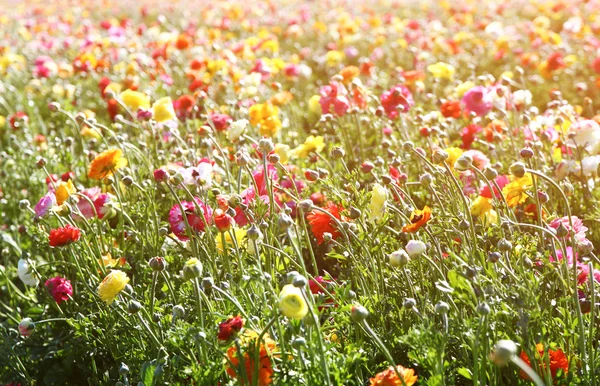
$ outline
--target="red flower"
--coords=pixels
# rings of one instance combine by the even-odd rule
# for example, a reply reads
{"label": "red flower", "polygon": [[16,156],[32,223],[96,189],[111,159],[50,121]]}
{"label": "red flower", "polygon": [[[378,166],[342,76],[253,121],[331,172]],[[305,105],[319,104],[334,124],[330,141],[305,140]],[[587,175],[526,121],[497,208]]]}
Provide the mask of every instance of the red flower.
{"label": "red flower", "polygon": [[214,216],[214,223],[219,232],[228,232],[235,223],[235,219],[221,209],[216,209]]}
{"label": "red flower", "polygon": [[390,90],[383,93],[380,98],[381,104],[385,111],[389,119],[396,119],[399,115],[399,106],[402,106],[402,112],[408,112],[413,105],[414,107],[414,102],[411,91],[404,85],[397,85]]}
{"label": "red flower", "polygon": [[[553,380],[557,376],[558,371],[562,369],[564,374],[568,373],[569,367],[568,359],[562,349],[555,350],[549,349],[548,352],[550,369]],[[536,350],[538,354],[536,357],[536,361],[540,363],[539,367],[542,371],[546,369],[546,365],[543,359],[538,359],[544,357],[544,345],[539,342],[536,346]],[[526,353],[523,350],[520,355],[521,359],[531,366],[531,362]],[[520,376],[525,379],[530,379],[522,370]]]}
{"label": "red flower", "polygon": [[459,101],[446,101],[441,105],[440,109],[443,116],[447,118],[456,118],[454,119],[460,118],[461,114],[461,106]]}
{"label": "red flower", "polygon": [[58,305],[59,304],[68,299],[73,294],[73,290],[70,281],[59,276],[49,279],[45,282],[45,286],[48,290]]}
{"label": "red flower", "polygon": [[232,337],[238,333],[244,325],[244,320],[240,316],[236,316],[228,319],[229,320],[224,321],[219,324],[219,331],[217,336],[219,340],[226,341],[230,340]]}
{"label": "red flower", "polygon": [[[326,288],[332,282],[328,280],[325,280],[322,276],[318,276],[313,279],[309,280],[308,284],[311,292],[314,295],[324,294],[326,297],[324,301],[322,306],[319,306],[319,311],[327,307],[334,306],[334,300],[327,296],[322,288]],[[333,295],[334,291],[328,291]]]}
{"label": "red flower", "polygon": [[81,233],[79,229],[68,224],[64,227],[51,230],[49,236],[49,245],[52,247],[58,247],[70,244],[79,240]]}
{"label": "red flower", "polygon": [[225,131],[230,126],[228,125],[232,122],[232,118],[228,115],[226,114],[214,113],[210,113],[208,121],[207,119],[206,125],[210,125],[210,121],[213,124],[216,131],[221,132]]}
{"label": "red flower", "polygon": [[555,52],[550,55],[547,60],[548,68],[548,70],[553,71],[565,67],[565,65],[563,57],[561,53],[559,52]]}
{"label": "red flower", "polygon": [[[313,211],[306,216],[311,227],[311,230],[317,240],[318,244],[322,244],[324,241],[324,233],[330,233],[334,240],[338,238],[341,234],[339,230],[338,230],[334,221],[330,216],[320,211]],[[342,206],[334,204],[333,202],[328,202],[325,209],[334,217],[339,220],[341,220],[340,211],[344,209]]]}
{"label": "red flower", "polygon": [[28,115],[24,112],[20,111],[9,116],[9,125],[13,130],[17,130],[22,127],[27,125],[29,120],[29,119]]}
{"label": "red flower", "polygon": [[470,149],[471,146],[475,139],[476,134],[482,131],[482,127],[479,126],[475,124],[470,124],[462,129],[461,134],[461,139],[462,137],[463,144],[462,148],[465,149]]}

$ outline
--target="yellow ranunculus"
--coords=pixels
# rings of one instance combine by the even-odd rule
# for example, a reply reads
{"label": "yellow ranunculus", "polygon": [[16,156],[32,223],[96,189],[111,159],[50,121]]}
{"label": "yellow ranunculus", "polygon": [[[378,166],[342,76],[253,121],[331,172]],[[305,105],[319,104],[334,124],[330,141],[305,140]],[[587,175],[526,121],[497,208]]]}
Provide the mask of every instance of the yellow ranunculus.
{"label": "yellow ranunculus", "polygon": [[103,280],[100,284],[98,288],[98,294],[102,300],[108,304],[108,305],[112,304],[117,295],[123,290],[128,283],[129,279],[126,273],[118,270],[114,270],[109,273]]}
{"label": "yellow ranunculus", "polygon": [[280,159],[281,164],[285,164],[288,162],[290,149],[289,145],[279,143],[275,145],[275,153],[279,155]]}
{"label": "yellow ranunculus", "polygon": [[492,203],[490,198],[479,196],[472,202],[470,210],[472,215],[482,217],[493,208]]}
{"label": "yellow ranunculus", "polygon": [[146,95],[140,92],[128,89],[120,93],[119,97],[124,104],[134,113],[138,111],[141,108],[150,108],[150,98]]}
{"label": "yellow ranunculus", "polygon": [[453,169],[457,159],[463,154],[463,150],[459,148],[453,147],[445,149],[445,151],[449,154],[449,158],[445,161],[449,166],[452,170]]}
{"label": "yellow ranunculus", "polygon": [[299,320],[303,319],[308,312],[308,306],[300,289],[291,284],[289,284],[284,286],[279,295],[279,309],[286,317]]}
{"label": "yellow ranunculus", "polygon": [[61,181],[59,185],[57,185],[55,194],[57,202],[58,205],[62,205],[68,198],[72,193],[76,192],[76,190],[70,178],[67,182]]}
{"label": "yellow ranunculus", "polygon": [[474,87],[475,87],[475,83],[471,81],[467,81],[455,87],[455,93],[458,98],[462,98],[462,97],[466,92],[467,91]]}
{"label": "yellow ranunculus", "polygon": [[320,98],[322,98],[318,95],[313,95],[310,99],[308,103],[309,111],[312,113],[316,114],[321,115],[322,111],[322,109],[320,103]]}
{"label": "yellow ranunculus", "polygon": [[387,191],[385,187],[377,183],[373,187],[371,194],[370,211],[370,218],[374,220],[378,220],[382,218],[385,213],[385,206],[387,198]]}
{"label": "yellow ranunculus", "polygon": [[300,158],[304,158],[308,157],[311,152],[315,152],[317,153],[322,151],[325,145],[323,136],[309,136],[305,141],[305,143],[297,147],[294,151],[295,155]]}
{"label": "yellow ranunculus", "polygon": [[171,97],[165,97],[158,100],[154,103],[152,107],[153,113],[153,119],[159,122],[163,122],[175,119],[176,115],[173,105]]}
{"label": "yellow ranunculus", "polygon": [[343,52],[335,50],[330,50],[332,51],[328,51],[325,57],[326,62],[327,66],[332,67],[339,65],[341,63],[345,56]]}
{"label": "yellow ranunculus", "polygon": [[452,65],[442,62],[438,62],[430,65],[426,68],[435,78],[442,79],[446,79],[451,80],[455,73],[455,69]]}

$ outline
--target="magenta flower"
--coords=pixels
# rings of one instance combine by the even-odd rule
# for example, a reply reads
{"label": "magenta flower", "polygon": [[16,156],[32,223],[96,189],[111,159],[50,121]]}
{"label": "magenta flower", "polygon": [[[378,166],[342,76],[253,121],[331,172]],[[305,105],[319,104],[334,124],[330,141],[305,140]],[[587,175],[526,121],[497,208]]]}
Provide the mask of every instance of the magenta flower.
{"label": "magenta flower", "polygon": [[77,203],[77,207],[81,213],[86,219],[90,219],[94,217],[95,213],[94,209],[90,201],[93,203],[98,197],[102,190],[98,187],[93,187],[88,189],[81,191],[81,194],[88,198],[89,202],[86,198],[80,198]]}
{"label": "magenta flower", "polygon": [[48,214],[51,208],[57,204],[55,194],[51,192],[42,197],[35,206],[34,209],[37,217],[43,217]]}
{"label": "magenta flower", "polygon": [[398,107],[402,105],[402,112],[408,112],[413,105],[414,107],[414,102],[411,91],[404,85],[397,85],[390,90],[383,93],[380,98],[381,104],[385,111],[388,118],[393,119],[398,118],[400,112]]}
{"label": "magenta flower", "polygon": [[[176,235],[178,239],[185,241],[189,240],[187,233],[185,218],[193,232],[204,232],[206,225],[210,225],[212,220],[212,209],[197,197],[194,197],[195,205],[194,202],[181,201],[181,206],[183,207],[184,213],[182,212],[179,204],[177,203],[172,207],[169,213],[169,222],[171,227],[171,231]],[[185,213],[186,218],[182,217]],[[197,203],[198,209],[196,206]]]}
{"label": "magenta flower", "polygon": [[49,279],[45,282],[45,286],[56,302],[59,304],[69,299],[69,297],[73,295],[73,290],[70,281],[59,276]]}
{"label": "magenta flower", "polygon": [[[576,216],[571,216],[571,220],[573,224],[574,236],[578,244],[583,243],[587,241],[586,234],[588,228],[583,225],[583,221]],[[568,229],[567,239],[571,237],[571,228],[568,215],[561,218],[553,220],[549,225],[551,229],[552,228],[556,230],[562,222],[564,227]]]}
{"label": "magenta flower", "polygon": [[473,112],[478,116],[485,116],[493,107],[491,95],[488,89],[482,86],[476,86],[469,90],[464,94],[462,99],[462,103],[465,107],[465,111],[468,113]]}
{"label": "magenta flower", "polygon": [[342,116],[345,115],[349,107],[349,101],[345,95],[346,91],[343,86],[336,82],[330,82],[332,84],[321,87],[320,91],[321,97],[319,101],[323,114],[334,114],[338,116]]}

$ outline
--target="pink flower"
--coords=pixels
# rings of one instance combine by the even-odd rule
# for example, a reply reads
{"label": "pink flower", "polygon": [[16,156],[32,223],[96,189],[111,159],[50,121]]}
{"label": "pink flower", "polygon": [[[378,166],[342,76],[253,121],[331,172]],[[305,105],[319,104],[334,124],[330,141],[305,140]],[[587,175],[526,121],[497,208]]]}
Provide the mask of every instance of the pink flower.
{"label": "pink flower", "polygon": [[[577,261],[576,266],[577,264],[578,278],[578,284],[582,284],[586,282],[589,274],[589,267],[585,264],[581,263]],[[567,264],[571,269],[574,259],[578,261],[578,254],[573,253],[572,247],[568,246],[566,249],[566,256]],[[562,261],[564,257],[561,249],[556,249],[556,257],[550,256],[549,259],[551,262]]]}
{"label": "pink flower", "polygon": [[399,115],[399,111],[398,107],[402,106],[403,109],[402,112],[408,112],[413,105],[414,107],[414,101],[412,95],[410,91],[406,86],[402,85],[397,85],[388,91],[386,91],[380,96],[381,103],[389,119],[396,119]]}
{"label": "pink flower", "polygon": [[[501,191],[505,185],[506,185],[510,182],[508,177],[505,175],[501,175],[497,177],[496,177],[495,181],[498,186],[500,189],[500,191],[497,190],[494,184],[490,181],[491,184],[494,192],[497,198],[501,198]],[[480,190],[479,194],[481,195],[479,196],[485,197],[490,199],[492,198],[492,194],[489,188],[488,184],[484,184]]]}
{"label": "pink flower", "polygon": [[232,119],[229,115],[225,114],[217,113],[211,113],[208,119],[206,124],[208,125],[212,122],[216,131],[221,132],[227,130],[227,129],[232,121]]}
{"label": "pink flower", "polygon": [[90,201],[93,203],[101,193],[101,189],[98,187],[94,187],[84,190],[80,193],[89,199],[89,201],[84,198],[80,198],[78,202],[77,201],[77,206],[82,215],[87,219],[93,218],[95,215],[94,209]]}
{"label": "pink flower", "polygon": [[73,290],[70,281],[59,276],[49,279],[45,282],[45,286],[48,290],[58,305],[59,304],[68,299],[73,294]]}
{"label": "pink flower", "polygon": [[463,97],[461,102],[465,105],[465,110],[467,113],[474,112],[478,116],[485,116],[492,108],[492,100],[491,95],[488,89],[482,86],[476,86],[466,92]]}
{"label": "pink flower", "polygon": [[[583,225],[583,221],[576,216],[571,216],[571,220],[573,224],[574,235],[575,239],[578,243],[582,243],[587,241],[586,232],[589,229]],[[553,220],[549,225],[552,229],[558,229],[561,222],[566,229],[567,227],[568,233],[566,238],[571,238],[571,228],[569,218],[570,217],[566,216],[561,218]]]}
{"label": "pink flower", "polygon": [[94,201],[94,206],[96,210],[99,219],[101,219],[109,212],[110,208],[110,204],[112,200],[111,196],[107,193],[103,193],[98,196]]}
{"label": "pink flower", "polygon": [[[190,227],[192,232],[204,232],[206,225],[210,225],[212,220],[212,209],[197,197],[195,197],[193,202],[182,201],[181,206],[183,207],[184,213],[182,212],[179,204],[177,203],[172,207],[169,213],[169,221],[171,228],[171,230],[180,240],[185,241],[189,240],[186,227],[186,219]],[[182,217],[185,213],[186,217]]]}
{"label": "pink flower", "polygon": [[43,217],[48,214],[50,209],[57,204],[56,199],[54,193],[48,193],[41,198],[35,206],[34,209],[37,217]]}
{"label": "pink flower", "polygon": [[475,150],[469,150],[464,153],[464,155],[471,157],[473,165],[478,169],[481,170],[485,169],[489,164],[490,162],[489,158],[483,153],[481,151]]}
{"label": "pink flower", "polygon": [[319,101],[323,114],[334,114],[338,116],[342,116],[345,115],[349,107],[349,101],[345,95],[346,93],[345,88],[336,82],[331,82],[331,84],[321,87],[320,91],[321,97]]}

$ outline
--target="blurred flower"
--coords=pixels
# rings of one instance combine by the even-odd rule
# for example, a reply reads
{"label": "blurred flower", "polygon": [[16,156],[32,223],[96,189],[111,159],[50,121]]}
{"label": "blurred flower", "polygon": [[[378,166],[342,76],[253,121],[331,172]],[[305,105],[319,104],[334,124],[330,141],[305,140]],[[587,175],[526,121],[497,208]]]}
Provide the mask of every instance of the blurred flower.
{"label": "blurred flower", "polygon": [[19,323],[18,327],[19,333],[23,336],[27,336],[31,335],[32,331],[34,330],[35,326],[31,318],[25,318]]}
{"label": "blurred flower", "polygon": [[51,295],[58,304],[60,304],[64,301],[68,300],[73,293],[73,289],[69,280],[63,278],[57,275],[56,277],[46,280],[45,285]]}
{"label": "blurred flower", "polygon": [[129,278],[125,272],[118,270],[113,270],[103,279],[98,288],[98,294],[101,299],[108,305],[112,304],[114,300],[117,296],[125,287],[129,282]]}
{"label": "blurred flower", "polygon": [[523,177],[519,178],[514,178],[513,181],[506,185],[502,190],[502,192],[506,199],[507,203],[509,207],[514,207],[525,202],[529,196],[526,193],[533,185],[532,177],[530,173],[526,173]]}
{"label": "blurred flower", "polygon": [[461,106],[459,101],[446,101],[441,104],[440,110],[442,114],[445,118],[456,118],[454,119],[460,118],[462,112],[461,110]]}
{"label": "blurred flower", "polygon": [[[259,334],[255,331],[246,329],[240,336],[240,342],[243,358],[240,358],[235,344],[228,348],[227,353],[226,370],[229,376],[237,378],[241,385],[244,380],[239,375],[240,364],[243,360],[244,372],[251,384],[255,378],[258,382],[258,386],[265,386],[269,385],[273,382],[272,377],[274,373],[272,358],[277,347],[276,343],[266,334],[262,337],[262,341],[258,341]],[[255,355],[258,350],[258,359]],[[258,367],[258,374],[255,372]]]}
{"label": "blurred flower", "polygon": [[[577,242],[580,243],[587,241],[586,234],[588,228],[584,225],[582,220],[576,216],[571,216],[571,220],[569,220],[569,216],[565,216],[565,217],[554,219],[549,225],[550,228],[557,230],[561,224],[566,228],[568,232],[564,239],[570,240],[571,236],[571,232],[574,231],[574,237]],[[573,224],[573,228],[571,228],[570,222],[574,223]]]}
{"label": "blurred flower", "polygon": [[128,162],[122,155],[122,151],[119,149],[113,149],[111,150],[107,150],[97,155],[90,164],[88,172],[88,177],[92,179],[100,180],[112,175],[117,170],[126,166]]}
{"label": "blurred flower", "polygon": [[[307,215],[307,219],[311,228],[312,233],[316,237],[318,244],[322,244],[324,241],[324,234],[327,233],[331,234],[333,240],[337,239],[341,234],[337,228],[334,221],[330,217],[330,216],[320,211],[313,211]],[[344,207],[337,205],[332,202],[328,202],[325,208],[334,218],[341,220],[340,212]]]}
{"label": "blurred flower", "polygon": [[41,217],[46,216],[53,207],[57,205],[56,198],[55,194],[51,193],[48,193],[39,199],[38,203],[35,205],[34,209],[36,216]]}
{"label": "blurred flower", "polygon": [[405,247],[406,252],[407,252],[410,257],[417,257],[424,253],[427,249],[427,247],[424,242],[423,242],[419,240],[409,240]]}
{"label": "blurred flower", "polygon": [[263,104],[255,104],[250,107],[249,112],[250,123],[255,126],[259,126],[260,134],[267,137],[273,137],[281,128],[282,124],[278,116],[279,110],[278,108],[270,103]]}
{"label": "blurred flower", "polygon": [[371,200],[369,208],[370,210],[370,218],[373,220],[378,220],[382,218],[385,213],[386,204],[387,196],[387,189],[383,186],[377,183],[373,187],[371,193]]}
{"label": "blurred flower", "polygon": [[140,92],[128,89],[120,93],[119,98],[131,111],[135,113],[141,108],[147,109],[150,108],[150,99],[147,95]]}
{"label": "blurred flower", "polygon": [[300,158],[306,158],[313,152],[318,153],[322,151],[325,146],[324,139],[322,136],[309,136],[305,141],[305,142],[293,150],[293,154]]}
{"label": "blurred flower", "polygon": [[76,192],[76,190],[71,180],[69,178],[68,182],[61,181],[57,186],[56,189],[55,193],[56,199],[58,205],[62,205],[68,198],[72,193]]}
{"label": "blurred flower", "polygon": [[230,141],[234,142],[238,140],[244,133],[249,123],[250,122],[246,119],[241,119],[230,123],[229,128],[227,132],[227,137]]}
{"label": "blurred flower", "polygon": [[[569,365],[568,360],[561,348],[557,350],[548,349],[549,365],[552,378],[555,379],[560,369],[562,371],[563,375],[569,372]],[[545,357],[545,349],[543,343],[537,343],[535,351],[535,361],[539,366],[540,371],[546,371],[547,367],[544,357]],[[532,368],[532,362],[525,352],[526,351],[521,351],[520,358],[524,361]],[[521,377],[528,380],[530,379],[525,372],[521,371]],[[536,367],[534,363],[533,367]]]}
{"label": "blurred flower", "polygon": [[397,107],[402,106],[402,112],[407,113],[413,105],[414,107],[414,101],[410,91],[405,85],[396,85],[390,90],[383,93],[380,98],[381,99],[381,103],[389,119],[396,119],[399,115],[400,112]]}
{"label": "blurred flower", "polygon": [[24,259],[19,259],[18,264],[17,273],[21,281],[26,285],[35,287],[39,284],[39,280],[35,274],[31,270],[30,265],[28,261]]}
{"label": "blurred flower", "polygon": [[463,95],[462,102],[465,107],[465,111],[468,113],[473,112],[478,116],[485,116],[492,108],[492,102],[491,95],[488,89],[482,86],[476,86],[469,90]]}
{"label": "blurred flower", "polygon": [[287,284],[282,289],[279,295],[279,309],[286,317],[298,320],[300,320],[304,318],[308,312],[308,306],[305,300],[301,289],[291,284]]}
{"label": "blurred flower", "polygon": [[345,115],[349,107],[349,101],[346,96],[347,92],[345,88],[337,82],[331,82],[330,84],[320,88],[320,96],[319,103],[321,107],[321,114],[334,114],[338,116],[342,116]]}
{"label": "blurred flower", "polygon": [[60,228],[52,229],[49,234],[49,245],[52,247],[57,247],[64,246],[70,244],[79,240],[81,233],[79,229],[68,224],[64,227]]}
{"label": "blurred flower", "polygon": [[402,230],[403,232],[412,233],[417,232],[420,228],[424,226],[429,222],[431,215],[431,210],[428,206],[424,206],[423,210],[416,209],[412,211],[410,218],[410,224],[403,226]]}
{"label": "blurred flower", "polygon": [[235,219],[221,209],[217,209],[214,213],[214,224],[219,232],[226,232],[230,230],[235,223]]}
{"label": "blurred flower", "polygon": [[[370,386],[411,386],[415,384],[418,378],[415,374],[413,369],[405,368],[401,365],[397,365],[395,371],[393,366],[391,366],[387,369],[379,373],[374,377],[370,379]],[[398,377],[399,373],[403,380]]]}
{"label": "blurred flower", "polygon": [[163,97],[155,102],[152,106],[153,115],[153,119],[160,123],[176,119],[177,116],[174,109],[172,99],[169,97]]}
{"label": "blurred flower", "polygon": [[451,80],[454,75],[456,70],[453,66],[443,62],[439,62],[430,65],[426,68],[432,75],[435,78]]}
{"label": "blurred flower", "polygon": [[[195,196],[194,202],[182,201],[181,206],[183,207],[184,213],[181,212],[181,208],[178,203],[174,204],[169,213],[169,221],[172,231],[179,240],[186,241],[190,239],[187,233],[186,221],[189,225],[191,232],[205,232],[205,225],[210,225],[212,222],[212,209],[201,200]],[[201,213],[196,212],[199,209]]]}

